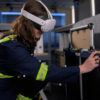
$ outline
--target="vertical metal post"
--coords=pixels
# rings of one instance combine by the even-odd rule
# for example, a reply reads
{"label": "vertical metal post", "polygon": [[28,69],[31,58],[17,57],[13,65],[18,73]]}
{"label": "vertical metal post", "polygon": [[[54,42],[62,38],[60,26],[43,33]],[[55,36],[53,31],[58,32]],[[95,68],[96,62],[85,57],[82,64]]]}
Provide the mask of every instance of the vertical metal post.
{"label": "vertical metal post", "polygon": [[95,16],[95,0],[92,0],[90,1],[91,5],[91,16]]}
{"label": "vertical metal post", "polygon": [[92,26],[91,33],[90,32],[91,38],[91,44],[93,48],[94,49],[95,49],[94,42],[94,26]]}
{"label": "vertical metal post", "polygon": [[[82,74],[80,74],[80,96],[81,100],[83,100],[83,85],[82,78]],[[80,66],[82,62],[81,59],[81,50],[80,53],[79,60],[79,64]]]}
{"label": "vertical metal post", "polygon": [[71,7],[72,12],[71,10],[72,14],[72,24],[76,23],[75,22],[75,8],[73,4]]}

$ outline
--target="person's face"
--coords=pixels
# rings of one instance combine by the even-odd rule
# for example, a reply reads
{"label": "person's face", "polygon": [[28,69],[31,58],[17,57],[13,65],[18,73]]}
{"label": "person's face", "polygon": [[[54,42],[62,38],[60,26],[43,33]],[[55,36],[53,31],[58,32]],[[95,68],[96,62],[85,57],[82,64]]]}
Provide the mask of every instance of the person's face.
{"label": "person's face", "polygon": [[42,33],[42,31],[35,28],[33,30],[33,34],[32,34],[34,38],[34,34],[35,35],[35,39],[38,41],[41,37]]}

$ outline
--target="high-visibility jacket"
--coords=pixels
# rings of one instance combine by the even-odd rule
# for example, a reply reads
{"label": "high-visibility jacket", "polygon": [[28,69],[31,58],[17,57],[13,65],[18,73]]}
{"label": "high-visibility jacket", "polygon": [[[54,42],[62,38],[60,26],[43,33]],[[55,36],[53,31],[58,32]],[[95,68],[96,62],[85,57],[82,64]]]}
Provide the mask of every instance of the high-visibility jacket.
{"label": "high-visibility jacket", "polygon": [[[47,63],[41,63],[39,71],[37,75],[36,80],[42,80],[43,81],[44,80],[47,73],[48,67],[46,64]],[[20,78],[25,77],[25,75],[21,75],[23,76],[19,75],[15,76],[11,75],[7,75],[2,73],[0,73],[0,79],[11,78]],[[8,36],[7,36],[4,38],[0,40],[0,43],[8,42],[9,41],[15,39],[13,38],[17,36],[15,35],[10,35]],[[33,100],[31,98],[23,96],[23,95],[20,94],[17,96],[17,100]],[[45,67],[44,68],[44,66],[45,66]]]}
{"label": "high-visibility jacket", "polygon": [[[2,38],[4,39],[0,41],[0,72],[2,77],[0,80],[0,98],[3,98],[1,100],[15,100],[16,97],[19,92],[22,92],[22,94],[27,95],[31,97],[32,95],[37,93],[40,89],[44,87],[47,82],[68,82],[73,80],[74,79],[75,81],[75,76],[77,77],[79,74],[79,68],[78,66],[66,68],[64,67],[60,67],[55,65],[51,65],[49,66],[45,63],[41,63],[38,59],[30,54],[27,48],[24,44],[17,40],[12,38],[14,36],[10,36],[8,37]],[[5,92],[8,94],[3,94]],[[3,79],[3,75],[5,76]],[[7,92],[8,90],[10,92]],[[1,95],[2,93],[3,95]],[[7,78],[8,77],[10,78]]]}

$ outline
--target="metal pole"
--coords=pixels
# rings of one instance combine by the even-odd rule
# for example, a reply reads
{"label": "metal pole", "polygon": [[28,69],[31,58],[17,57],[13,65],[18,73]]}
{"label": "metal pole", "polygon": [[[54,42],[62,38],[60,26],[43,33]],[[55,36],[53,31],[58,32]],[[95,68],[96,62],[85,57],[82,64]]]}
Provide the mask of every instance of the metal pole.
{"label": "metal pole", "polygon": [[72,24],[76,23],[75,22],[75,8],[73,4],[71,7],[72,12],[71,10],[72,14]]}
{"label": "metal pole", "polygon": [[[82,78],[82,74],[80,74],[80,96],[81,100],[83,100],[83,85]],[[79,64],[80,66],[82,62],[81,59],[81,50],[80,53],[79,60]]]}
{"label": "metal pole", "polygon": [[90,1],[91,5],[91,15],[94,16],[95,16],[95,0],[92,0]]}

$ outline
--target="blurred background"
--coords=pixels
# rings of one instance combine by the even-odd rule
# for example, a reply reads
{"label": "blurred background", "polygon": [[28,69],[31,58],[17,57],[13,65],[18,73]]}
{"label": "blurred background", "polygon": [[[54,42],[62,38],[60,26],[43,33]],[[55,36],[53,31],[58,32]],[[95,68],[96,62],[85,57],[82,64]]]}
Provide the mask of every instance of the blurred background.
{"label": "blurred background", "polygon": [[[52,13],[53,17],[57,20],[56,28],[59,27],[63,27],[61,26],[73,24],[83,19],[93,16],[95,12],[95,15],[98,14],[99,14],[100,10],[99,3],[100,5],[99,0],[53,0],[54,1],[50,0],[42,0],[48,7]],[[10,23],[17,17],[20,15],[20,10],[23,4],[27,0],[0,0],[0,23]],[[53,49],[58,48],[60,47],[60,43],[61,39],[60,38],[60,34],[59,34],[56,32],[52,32],[51,36],[52,40],[51,38],[51,44],[50,44],[52,48]],[[44,51],[47,51],[48,49],[48,45],[49,47],[48,43],[49,37],[47,34],[49,33],[45,33],[45,35],[43,37],[44,47]],[[95,7],[95,11],[94,13],[93,10],[94,8],[93,9],[90,7],[94,7]],[[93,2],[95,1],[95,3]]]}

